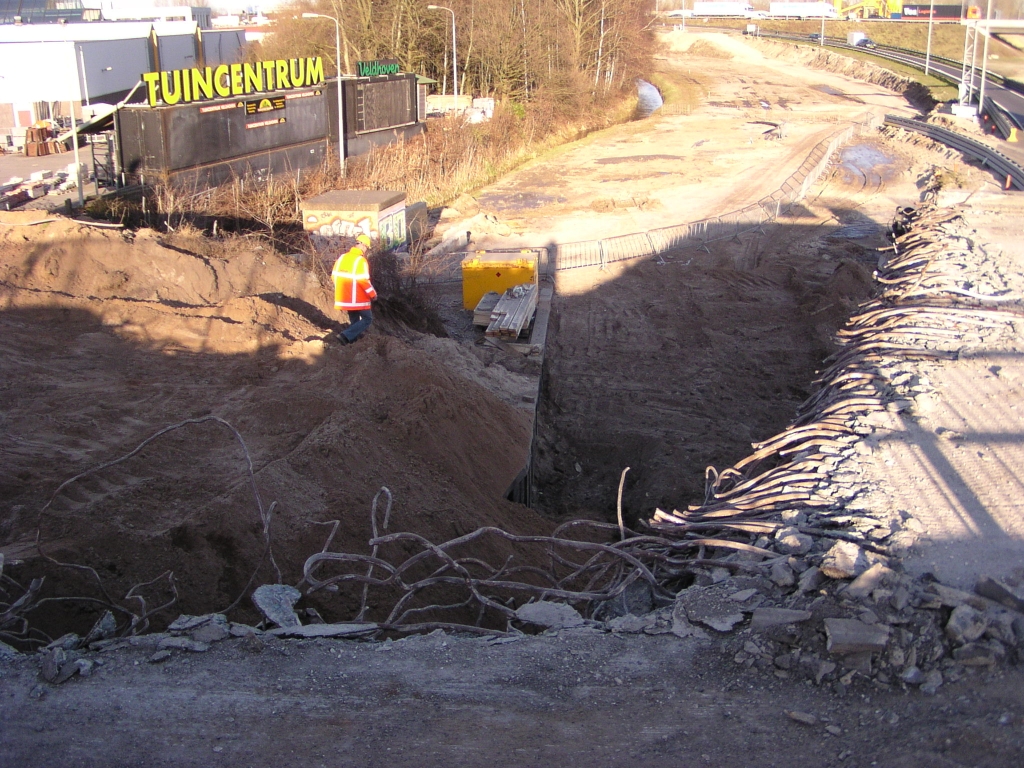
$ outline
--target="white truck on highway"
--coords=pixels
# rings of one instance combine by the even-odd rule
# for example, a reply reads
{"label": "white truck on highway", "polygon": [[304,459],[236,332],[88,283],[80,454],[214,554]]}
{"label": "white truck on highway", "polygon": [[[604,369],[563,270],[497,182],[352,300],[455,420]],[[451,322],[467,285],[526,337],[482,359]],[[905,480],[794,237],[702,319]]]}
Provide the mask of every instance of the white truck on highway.
{"label": "white truck on highway", "polygon": [[847,45],[865,48],[875,48],[876,44],[863,32],[853,31],[847,33]]}
{"label": "white truck on highway", "polygon": [[826,2],[771,2],[769,8],[769,17],[783,17],[805,19],[814,18],[839,19],[838,14],[833,4]]}
{"label": "white truck on highway", "polygon": [[694,2],[692,14],[693,17],[729,17],[754,18],[754,11],[752,5],[747,2]]}

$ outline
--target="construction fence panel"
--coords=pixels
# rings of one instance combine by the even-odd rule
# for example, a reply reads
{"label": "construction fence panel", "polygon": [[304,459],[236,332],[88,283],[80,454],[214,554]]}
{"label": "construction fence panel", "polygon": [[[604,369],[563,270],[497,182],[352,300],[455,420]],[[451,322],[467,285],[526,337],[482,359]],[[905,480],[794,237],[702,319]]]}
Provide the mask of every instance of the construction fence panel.
{"label": "construction fence panel", "polygon": [[[598,240],[553,244],[545,248],[526,249],[538,252],[538,264],[541,274],[551,275],[557,271],[596,266],[602,267],[610,263],[660,255],[689,248],[702,248],[713,242],[730,239],[739,235],[754,231],[788,213],[792,207],[806,196],[811,188],[828,169],[836,152],[854,136],[861,126],[856,125],[845,129],[818,144],[801,165],[777,190],[753,204],[721,216]],[[412,265],[408,273],[418,283],[454,282],[461,279],[461,260],[472,252],[459,251],[434,259],[431,264]],[[495,249],[476,253],[517,252],[521,249]]]}

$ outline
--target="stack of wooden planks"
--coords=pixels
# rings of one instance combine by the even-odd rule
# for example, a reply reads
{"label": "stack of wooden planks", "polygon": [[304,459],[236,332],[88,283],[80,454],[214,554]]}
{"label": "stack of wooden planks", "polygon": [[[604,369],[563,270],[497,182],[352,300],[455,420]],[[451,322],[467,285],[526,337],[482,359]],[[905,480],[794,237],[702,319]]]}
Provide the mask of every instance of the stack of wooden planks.
{"label": "stack of wooden planks", "polygon": [[492,291],[488,291],[479,301],[474,311],[473,322],[475,326],[487,327],[491,321],[491,315],[501,296],[498,292]]}
{"label": "stack of wooden planks", "polygon": [[529,326],[537,307],[538,299],[538,286],[534,284],[523,284],[508,289],[498,300],[491,311],[490,320],[485,332],[486,336],[512,341],[517,340],[522,331]]}

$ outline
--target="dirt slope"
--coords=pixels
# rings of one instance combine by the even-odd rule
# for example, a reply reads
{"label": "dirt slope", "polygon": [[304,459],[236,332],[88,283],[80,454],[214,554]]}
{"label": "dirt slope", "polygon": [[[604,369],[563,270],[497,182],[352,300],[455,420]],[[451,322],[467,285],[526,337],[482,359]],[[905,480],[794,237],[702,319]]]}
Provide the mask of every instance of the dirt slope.
{"label": "dirt slope", "polygon": [[[315,522],[341,520],[334,546],[349,551],[366,551],[371,498],[383,484],[396,495],[393,525],[441,541],[488,523],[534,531],[545,527],[536,515],[501,500],[511,481],[525,464],[530,439],[530,415],[444,366],[445,345],[438,343],[420,348],[377,332],[351,348],[324,345],[321,339],[338,322],[318,277],[264,250],[239,249],[225,258],[208,257],[182,246],[182,240],[144,230],[132,237],[63,220],[36,226],[0,226],[0,333],[3,451],[0,473],[0,544],[7,556],[8,574],[20,579],[46,574],[56,594],[94,594],[88,575],[40,563],[32,543],[39,525],[42,548],[52,558],[96,568],[112,595],[122,596],[134,585],[173,570],[180,596],[179,613],[223,609],[239,596],[264,552],[263,523],[246,472],[246,456],[228,428],[213,422],[187,426],[158,439],[130,460],[69,485],[39,514],[61,482],[122,455],[164,426],[213,414],[237,428],[251,455],[263,507],[277,503],[270,526],[275,558],[286,582],[296,583],[305,557],[321,549],[330,529]],[[334,605],[318,604],[323,614],[340,618],[346,609],[336,598]],[[150,588],[150,605],[167,600],[166,585]],[[500,384],[512,374],[487,377],[477,361],[476,378]],[[277,581],[272,565],[265,562],[257,580]]]}

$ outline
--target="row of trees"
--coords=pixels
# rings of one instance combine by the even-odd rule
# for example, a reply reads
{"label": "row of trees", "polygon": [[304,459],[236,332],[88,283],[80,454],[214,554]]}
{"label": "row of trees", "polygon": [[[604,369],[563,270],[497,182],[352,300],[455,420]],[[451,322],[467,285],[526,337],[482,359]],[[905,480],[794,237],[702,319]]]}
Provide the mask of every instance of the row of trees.
{"label": "row of trees", "polygon": [[[652,0],[439,0],[455,14],[459,92],[493,96],[522,103],[541,92],[601,95],[624,85],[646,72],[653,44],[650,32]],[[332,64],[324,70],[354,74],[357,60],[397,59],[403,71],[421,74],[438,80],[444,92],[452,92],[452,15],[445,11],[427,9],[428,0],[299,0],[279,11],[275,33],[266,39],[259,57],[319,55]],[[303,11],[331,16],[341,21],[342,61],[335,62],[335,27],[330,21],[300,18]]]}

